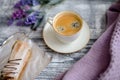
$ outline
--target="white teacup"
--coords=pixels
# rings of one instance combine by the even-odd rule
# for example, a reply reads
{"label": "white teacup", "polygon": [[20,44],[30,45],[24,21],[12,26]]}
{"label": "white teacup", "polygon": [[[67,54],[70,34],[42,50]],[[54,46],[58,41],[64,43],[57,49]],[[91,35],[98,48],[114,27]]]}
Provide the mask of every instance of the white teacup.
{"label": "white teacup", "polygon": [[70,43],[74,41],[79,37],[81,30],[83,26],[83,19],[80,17],[81,16],[76,13],[71,11],[63,11],[57,14],[56,15],[54,18],[50,18],[49,16],[48,21],[50,24],[51,24],[56,36],[61,42],[66,43]]}

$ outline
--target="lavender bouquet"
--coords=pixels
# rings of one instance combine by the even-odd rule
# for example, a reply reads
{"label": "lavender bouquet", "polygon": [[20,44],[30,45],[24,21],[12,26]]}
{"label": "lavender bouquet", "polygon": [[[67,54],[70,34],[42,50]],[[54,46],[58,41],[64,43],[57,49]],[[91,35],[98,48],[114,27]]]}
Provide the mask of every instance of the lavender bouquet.
{"label": "lavender bouquet", "polygon": [[[22,0],[18,1],[14,6],[14,10],[15,9],[11,16],[10,17],[8,23],[8,25],[12,25],[11,24],[15,23],[15,25],[20,26],[29,26],[32,28],[30,29],[36,30],[37,26],[38,28],[39,26],[43,20],[44,19],[45,11],[44,12],[42,8],[42,11],[40,7],[42,7],[46,5],[54,5],[61,2],[63,0]],[[37,9],[32,8],[37,6],[39,6],[39,8]]]}

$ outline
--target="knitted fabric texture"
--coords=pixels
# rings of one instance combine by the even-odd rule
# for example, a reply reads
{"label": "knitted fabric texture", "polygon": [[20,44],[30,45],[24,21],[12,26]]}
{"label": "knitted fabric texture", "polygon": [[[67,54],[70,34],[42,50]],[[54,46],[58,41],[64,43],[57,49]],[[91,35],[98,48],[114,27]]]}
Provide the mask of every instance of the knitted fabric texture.
{"label": "knitted fabric texture", "polygon": [[99,38],[93,45],[89,52],[81,59],[78,61],[65,73],[56,78],[55,80],[120,80],[120,60],[119,62],[120,56],[120,14],[119,16],[120,9],[120,4],[119,2],[112,5],[107,12],[107,29]]}

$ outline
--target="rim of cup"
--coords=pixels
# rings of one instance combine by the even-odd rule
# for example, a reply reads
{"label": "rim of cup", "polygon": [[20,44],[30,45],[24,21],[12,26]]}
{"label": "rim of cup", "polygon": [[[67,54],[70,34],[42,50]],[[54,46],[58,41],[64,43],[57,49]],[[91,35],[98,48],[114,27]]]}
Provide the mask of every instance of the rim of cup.
{"label": "rim of cup", "polygon": [[[83,26],[83,20],[81,16],[76,12],[70,11],[63,11],[58,13],[57,13],[53,19],[52,27],[54,28],[55,32],[56,32],[61,35],[66,36],[71,36],[76,34],[80,32]],[[79,31],[78,31],[75,33],[71,35],[65,35],[58,32],[55,27],[54,22],[56,21],[57,17],[58,17],[62,14],[64,14],[65,13],[70,13],[78,17],[80,22],[81,27],[80,27]]]}

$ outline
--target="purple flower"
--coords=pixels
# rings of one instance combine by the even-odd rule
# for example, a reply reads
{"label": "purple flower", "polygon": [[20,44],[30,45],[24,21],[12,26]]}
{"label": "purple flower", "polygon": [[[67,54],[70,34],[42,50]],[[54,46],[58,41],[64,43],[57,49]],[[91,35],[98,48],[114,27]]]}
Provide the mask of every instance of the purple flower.
{"label": "purple flower", "polygon": [[41,21],[43,18],[44,13],[43,15],[43,13],[39,11],[34,11],[36,12],[33,12],[29,15],[27,16],[25,20],[25,24],[29,25],[34,24],[36,24],[37,21],[37,24],[39,20],[41,23]]}
{"label": "purple flower", "polygon": [[19,8],[20,9],[22,5],[21,1],[17,2],[14,6],[14,8]]}
{"label": "purple flower", "polygon": [[40,25],[44,17],[44,15],[41,15],[41,17],[39,17],[35,24],[31,26],[32,31],[33,30],[36,30]]}
{"label": "purple flower", "polygon": [[36,0],[21,0],[22,5],[25,6],[23,5],[28,5],[32,6],[39,5],[39,2]]}
{"label": "purple flower", "polygon": [[10,20],[9,18],[7,24],[10,25],[12,25],[14,21],[11,17]]}
{"label": "purple flower", "polygon": [[21,2],[23,6],[26,5],[32,5],[32,0],[21,0]]}
{"label": "purple flower", "polygon": [[31,14],[26,17],[25,22],[26,25],[34,24],[37,20],[35,13],[36,12],[32,12]]}
{"label": "purple flower", "polygon": [[36,0],[32,0],[32,5],[35,6],[41,4]]}
{"label": "purple flower", "polygon": [[26,18],[25,24],[29,25],[30,24],[34,24],[36,22],[36,18],[34,16],[30,16]]}
{"label": "purple flower", "polygon": [[13,20],[20,19],[26,16],[26,13],[21,9],[16,10],[14,13],[13,11],[12,18]]}

